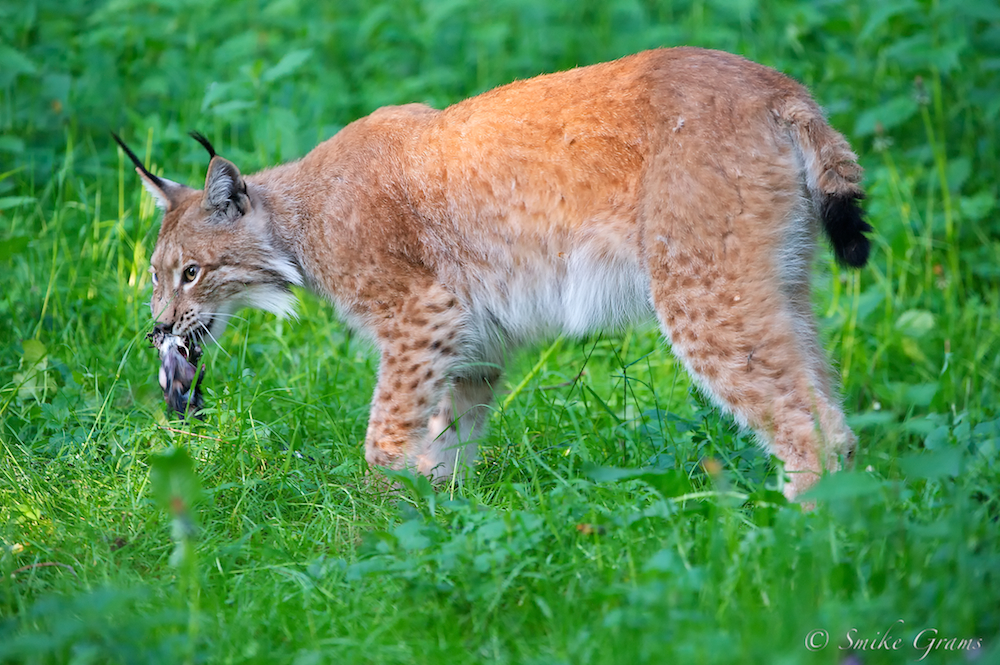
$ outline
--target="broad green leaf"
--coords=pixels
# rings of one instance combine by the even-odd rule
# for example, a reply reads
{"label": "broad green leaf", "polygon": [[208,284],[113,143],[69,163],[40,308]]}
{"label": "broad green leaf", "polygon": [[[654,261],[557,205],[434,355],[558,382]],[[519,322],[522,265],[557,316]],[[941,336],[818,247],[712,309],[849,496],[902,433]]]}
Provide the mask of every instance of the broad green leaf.
{"label": "broad green leaf", "polygon": [[11,196],[7,197],[0,197],[0,210],[4,210],[33,203],[37,200],[33,197],[25,196]]}
{"label": "broad green leaf", "polygon": [[0,43],[0,71],[3,71],[5,75],[28,74],[34,74],[37,70],[36,65],[28,58],[18,51],[11,47],[4,44]]}
{"label": "broad green leaf", "polygon": [[690,480],[686,474],[677,469],[664,469],[647,467],[631,469],[612,467],[605,467],[584,463],[583,472],[596,482],[601,483],[632,479],[643,481],[666,498],[677,496],[690,492],[692,488]]}
{"label": "broad green leaf", "polygon": [[684,566],[675,550],[667,548],[656,552],[646,563],[643,568],[645,571],[666,572],[676,572],[684,570]]}
{"label": "broad green leaf", "polygon": [[[20,153],[24,151],[25,147],[25,143],[23,139],[15,136],[6,135],[4,136],[0,136],[0,151],[10,153]],[[0,179],[4,179],[1,175]]]}
{"label": "broad green leaf", "polygon": [[907,455],[899,459],[899,464],[906,477],[911,478],[934,479],[944,477],[954,477],[960,473],[964,454],[961,448],[952,447],[933,451],[928,451]]}
{"label": "broad green leaf", "polygon": [[867,40],[886,24],[895,16],[910,12],[917,7],[917,3],[912,0],[898,0],[894,2],[883,2],[872,5],[867,21],[857,37],[859,41]]}
{"label": "broad green leaf", "polygon": [[932,66],[943,72],[947,72],[957,68],[961,59],[960,55],[967,45],[967,38],[962,36],[949,40],[940,42],[933,38],[929,31],[922,31],[911,36],[894,40],[883,52],[885,58],[908,69],[917,70]]}
{"label": "broad green leaf", "polygon": [[45,357],[47,352],[46,346],[41,342],[37,340],[25,340],[22,344],[23,351],[22,362],[22,368],[29,368],[35,365]]}
{"label": "broad green leaf", "polygon": [[811,489],[800,497],[804,501],[828,501],[866,496],[880,491],[887,485],[884,481],[868,473],[860,472],[841,472],[825,476]]}
{"label": "broad green leaf", "polygon": [[193,461],[184,448],[174,447],[161,454],[153,455],[151,459],[151,482],[154,495],[162,507],[175,514],[186,513],[201,497],[200,483],[195,471]]}
{"label": "broad green leaf", "polygon": [[212,113],[218,116],[224,116],[224,115],[243,111],[254,106],[252,102],[241,100],[232,100],[230,101],[221,103],[212,107]]}
{"label": "broad green leaf", "polygon": [[881,306],[885,299],[885,290],[874,285],[861,294],[858,298],[857,305],[858,319],[863,321]]}
{"label": "broad green leaf", "polygon": [[0,241],[0,261],[7,260],[22,253],[27,247],[31,239],[29,236],[17,236]]}
{"label": "broad green leaf", "polygon": [[859,137],[870,136],[876,132],[876,128],[879,124],[885,130],[891,129],[905,122],[917,113],[918,107],[916,101],[909,95],[902,95],[894,98],[861,114],[855,123],[854,134]]}
{"label": "broad green leaf", "polygon": [[916,384],[908,387],[904,393],[904,399],[908,405],[923,407],[930,405],[939,388],[939,384],[935,382],[928,383]]}
{"label": "broad green leaf", "polygon": [[964,219],[968,221],[976,222],[983,219],[996,208],[997,203],[996,196],[990,190],[983,190],[970,196],[964,196],[959,199],[959,208]]}
{"label": "broad green leaf", "polygon": [[925,310],[915,309],[911,309],[902,313],[897,320],[896,324],[896,328],[902,332],[906,336],[918,338],[922,337],[935,327],[935,318],[933,314]]}
{"label": "broad green leaf", "polygon": [[896,415],[889,411],[869,411],[862,413],[848,416],[849,425],[853,428],[858,429],[866,429],[879,426],[884,426],[892,424],[896,421]]}
{"label": "broad green leaf", "polygon": [[950,436],[950,429],[946,426],[942,425],[932,430],[926,437],[924,441],[924,447],[929,450],[934,450],[942,448],[949,444]]}
{"label": "broad green leaf", "polygon": [[23,353],[20,365],[22,371],[14,374],[13,379],[18,388],[18,397],[20,401],[32,400],[41,402],[57,390],[57,385],[47,371],[49,366],[47,358],[47,350],[44,344],[37,340],[26,340],[22,343]]}
{"label": "broad green leaf", "polygon": [[275,65],[267,69],[262,74],[260,79],[264,82],[272,82],[292,73],[302,66],[313,54],[312,49],[303,49],[293,51],[287,54]]}
{"label": "broad green leaf", "polygon": [[399,545],[404,549],[410,551],[426,549],[433,543],[424,533],[425,529],[422,520],[414,519],[403,523],[394,530],[394,535],[397,537]]}
{"label": "broad green leaf", "polygon": [[590,477],[594,481],[599,483],[608,482],[614,482],[622,480],[636,478],[648,473],[648,470],[598,466],[586,462],[583,466],[583,473]]}

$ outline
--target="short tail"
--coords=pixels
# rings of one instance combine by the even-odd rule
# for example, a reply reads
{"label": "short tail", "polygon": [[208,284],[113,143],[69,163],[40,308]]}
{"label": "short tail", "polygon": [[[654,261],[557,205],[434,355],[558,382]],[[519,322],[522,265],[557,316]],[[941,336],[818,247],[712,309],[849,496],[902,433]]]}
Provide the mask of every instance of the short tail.
{"label": "short tail", "polygon": [[811,99],[797,97],[786,100],[782,108],[776,109],[776,115],[792,129],[803,156],[807,172],[809,190],[818,202],[824,230],[830,241],[838,263],[846,267],[859,268],[865,266],[870,253],[870,241],[866,234],[874,230],[864,219],[865,214],[860,202],[865,198],[864,190],[859,186],[863,172],[847,141],[826,122],[820,110]]}
{"label": "short tail", "polygon": [[833,194],[824,196],[821,203],[821,217],[824,229],[831,242],[837,262],[846,267],[861,268],[866,264],[870,253],[870,241],[866,235],[874,228],[864,220],[864,211],[860,204],[864,197],[862,193],[858,195]]}

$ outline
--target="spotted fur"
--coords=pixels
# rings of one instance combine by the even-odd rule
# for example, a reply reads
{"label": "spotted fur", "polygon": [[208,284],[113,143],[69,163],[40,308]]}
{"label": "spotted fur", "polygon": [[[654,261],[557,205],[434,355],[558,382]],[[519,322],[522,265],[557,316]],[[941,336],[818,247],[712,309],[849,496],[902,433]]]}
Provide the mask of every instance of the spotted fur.
{"label": "spotted fur", "polygon": [[688,48],[649,51],[617,61],[513,83],[439,111],[420,105],[384,108],[353,123],[298,161],[245,177],[201,138],[211,156],[205,188],[201,192],[153,176],[140,167],[140,175],[166,211],[152,262],[157,281],[151,305],[157,320],[178,335],[209,326],[218,337],[228,316],[241,306],[261,307],[281,315],[292,313],[291,286],[304,284],[332,300],[351,324],[372,336],[381,357],[365,446],[369,463],[397,468],[409,466],[436,478],[450,477],[475,458],[475,446],[509,349],[563,332],[578,336],[656,317],[680,360],[718,405],[756,433],[792,478],[785,491],[792,497],[851,454],[856,443],[839,405],[811,309],[809,278],[818,234],[825,230],[841,262],[858,267],[867,259],[869,226],[861,219],[861,170],[845,139],[829,126],[805,89],[779,73],[731,54]]}

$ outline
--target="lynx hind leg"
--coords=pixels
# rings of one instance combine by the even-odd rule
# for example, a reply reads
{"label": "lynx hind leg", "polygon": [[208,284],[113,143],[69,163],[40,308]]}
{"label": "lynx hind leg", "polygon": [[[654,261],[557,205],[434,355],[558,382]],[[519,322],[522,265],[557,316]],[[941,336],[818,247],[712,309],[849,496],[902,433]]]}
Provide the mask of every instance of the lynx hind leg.
{"label": "lynx hind leg", "polygon": [[489,416],[489,408],[493,401],[495,388],[501,372],[497,369],[469,376],[457,376],[446,390],[429,422],[426,440],[417,461],[417,467],[420,472],[436,481],[443,481],[455,478],[461,480],[474,463],[477,456],[477,441]]}
{"label": "lynx hind leg", "polygon": [[719,406],[755,432],[763,446],[782,461],[790,480],[783,490],[790,500],[813,485],[823,471],[838,470],[838,455],[851,453],[855,441],[834,394],[809,303],[808,267],[814,250],[816,221],[810,208],[802,203],[793,177],[783,193],[779,183],[754,189],[748,181],[735,190],[730,181],[723,179],[703,184],[703,198],[698,198],[696,186],[658,211],[654,222],[646,221],[646,251],[651,280],[651,295],[657,314],[674,352],[699,384]]}
{"label": "lynx hind leg", "polygon": [[839,471],[841,459],[849,465],[853,460],[857,439],[847,423],[846,417],[840,404],[840,397],[835,386],[834,373],[820,342],[820,335],[811,303],[808,278],[794,291],[790,293],[789,303],[792,308],[794,321],[799,331],[798,337],[803,347],[803,352],[809,363],[812,376],[816,377],[820,399],[816,400],[815,406],[819,429],[827,456],[825,470],[830,471]]}

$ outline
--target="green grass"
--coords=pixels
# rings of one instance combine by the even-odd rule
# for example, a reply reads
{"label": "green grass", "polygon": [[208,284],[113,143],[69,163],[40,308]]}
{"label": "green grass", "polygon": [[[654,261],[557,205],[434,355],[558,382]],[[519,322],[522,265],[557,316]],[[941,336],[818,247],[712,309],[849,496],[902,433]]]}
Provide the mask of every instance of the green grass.
{"label": "green grass", "polygon": [[[674,2],[534,0],[265,3],[23,0],[0,9],[0,663],[427,663],[818,663],[845,662],[851,642],[863,663],[918,662],[933,638],[949,638],[919,662],[1000,662],[1000,212],[996,206],[1000,173],[1000,9],[992,2]],[[142,337],[148,327],[149,262],[158,226],[154,209],[107,133],[118,130],[165,176],[194,184],[204,177],[204,152],[185,133],[198,128],[247,171],[296,157],[355,118],[385,104],[415,101],[444,105],[514,79],[676,43],[729,49],[783,70],[807,84],[862,157],[876,249],[871,266],[854,275],[822,261],[816,298],[825,340],[844,377],[845,405],[861,438],[856,470],[823,481],[811,514],[782,501],[770,460],[699,397],[654,330],[556,344],[517,355],[471,483],[436,493],[423,480],[401,475],[402,493],[389,495],[368,483],[361,446],[376,367],[371,351],[337,322],[330,307],[305,294],[298,323],[248,311],[208,355],[207,418],[198,424],[170,420],[155,382],[157,359]],[[810,652],[806,642],[816,629],[829,631],[829,646]],[[952,650],[962,638],[981,646],[970,654]],[[895,650],[878,643],[886,631],[901,639]]]}

